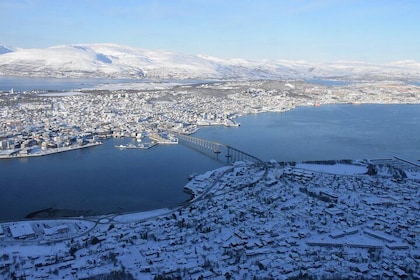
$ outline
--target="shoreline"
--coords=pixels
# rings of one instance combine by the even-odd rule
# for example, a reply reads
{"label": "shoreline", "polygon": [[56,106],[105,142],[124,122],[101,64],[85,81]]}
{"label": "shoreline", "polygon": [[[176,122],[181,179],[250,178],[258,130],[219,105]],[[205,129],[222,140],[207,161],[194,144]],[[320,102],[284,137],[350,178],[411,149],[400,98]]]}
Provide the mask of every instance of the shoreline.
{"label": "shoreline", "polygon": [[[47,221],[70,220],[75,220],[79,219],[86,220],[101,220],[108,216],[122,216],[141,215],[146,213],[166,210],[167,211],[171,211],[186,207],[186,205],[195,203],[198,198],[203,197],[219,182],[216,180],[211,183],[211,187],[206,187],[205,191],[197,192],[193,185],[194,178],[183,187],[184,192],[190,195],[190,198],[185,201],[172,206],[141,211],[113,212],[95,215],[83,215],[82,212],[87,213],[94,211],[92,210],[60,209],[52,207],[33,211],[25,216],[25,218],[20,219],[0,220],[0,224],[26,222]],[[217,171],[222,170],[222,175],[234,171],[233,167],[229,165],[224,165],[226,166],[207,171],[212,173],[211,175],[217,174]],[[58,213],[68,212],[69,213],[74,212],[82,215],[68,216],[49,216],[51,217],[41,215],[47,214],[48,215],[53,212]],[[311,164],[318,165],[325,165],[325,161],[322,160],[318,161],[311,161]],[[280,162],[278,163],[284,165],[289,164],[293,167],[297,162]],[[331,160],[329,163],[338,164],[344,160]],[[348,165],[353,165],[360,160],[353,159]],[[416,165],[413,163],[396,157],[394,158],[406,162],[406,163]],[[370,159],[369,161],[381,160],[379,159]],[[248,182],[247,186],[253,184]],[[387,161],[392,159],[383,159]],[[40,214],[41,216],[36,216]]]}
{"label": "shoreline", "polygon": [[[102,145],[102,142],[96,142],[92,143],[89,143],[82,146],[74,146],[58,148],[43,150],[39,152],[32,154],[19,154],[20,150],[14,151],[9,155],[4,155],[0,154],[0,159],[5,159],[24,158],[37,157],[44,156],[61,153],[71,151],[87,148],[93,147],[95,146]],[[15,155],[14,156],[15,153],[19,153]]]}
{"label": "shoreline", "polygon": [[[307,107],[333,106],[336,105],[352,105],[356,106],[365,105],[420,105],[420,101],[416,103],[408,102],[364,102],[360,103],[350,102],[316,103],[311,103],[295,104],[287,108],[285,107],[275,110],[263,109],[253,112],[245,113],[235,116],[230,119],[234,125],[226,125],[222,123],[219,124],[213,123],[206,125],[197,125],[198,129],[192,133],[184,133],[187,135],[193,135],[197,133],[200,129],[200,127],[212,127],[223,126],[228,128],[232,127],[235,128],[240,127],[240,123],[237,122],[236,119],[249,115],[256,115],[268,113],[276,113],[281,114],[286,113],[298,108]],[[102,142],[95,142],[93,143],[89,143],[82,146],[74,146],[42,150],[36,153],[32,154],[18,154],[23,149],[7,150],[0,150],[0,160],[4,159],[25,158],[44,156],[91,147],[97,146],[102,144]],[[178,144],[177,142],[165,141],[157,141],[156,144],[146,148],[137,147],[135,148],[142,149],[148,149],[153,147],[157,144]],[[114,147],[117,148],[122,148],[129,149],[128,147]]]}
{"label": "shoreline", "polygon": [[[402,275],[406,278],[418,275],[411,270],[399,268],[412,267],[411,257],[417,252],[416,213],[409,210],[417,206],[415,197],[420,181],[420,168],[398,158],[389,159],[337,161],[335,165],[324,161],[291,165],[274,161],[266,162],[267,171],[257,165],[240,163],[228,169],[224,168],[214,169],[212,174],[202,175],[209,180],[197,178],[196,182],[203,191],[199,198],[178,207],[130,213],[118,213],[84,217],[0,222],[2,250],[7,257],[2,262],[10,277],[14,271],[26,277],[66,278],[92,276],[92,268],[100,269],[101,273],[118,270],[126,271],[136,279],[152,279],[160,275],[180,276],[189,279],[202,274],[214,278],[223,278],[225,271],[210,269],[214,267],[229,267],[229,273],[242,279],[254,275],[279,278],[283,275],[302,276],[301,270],[308,271],[308,275],[325,276],[321,261],[327,267],[335,267],[340,260],[339,270],[328,270],[332,276],[341,275],[352,278],[363,275],[370,279],[382,274],[385,266],[391,268],[384,271],[391,276]],[[397,167],[403,170],[412,170],[419,176],[406,178],[403,174],[392,172]],[[240,271],[244,263],[250,268],[256,262],[268,268]],[[378,187],[392,184],[386,193],[378,192]],[[229,255],[225,250],[238,251],[240,262],[235,254]],[[380,258],[363,256],[375,253],[380,253]],[[202,256],[214,256],[210,261],[203,261]],[[372,164],[375,172],[368,172]],[[332,255],[340,258],[326,258]],[[351,267],[359,267],[358,272]],[[297,262],[300,267],[293,267]]]}
{"label": "shoreline", "polygon": [[[61,220],[83,219],[90,220],[99,220],[106,216],[112,215],[113,216],[117,216],[134,215],[167,209],[176,209],[185,207],[188,204],[194,203],[197,198],[202,197],[210,188],[206,188],[206,192],[200,191],[198,192],[194,185],[194,178],[193,180],[185,184],[183,190],[186,193],[190,195],[190,198],[180,203],[170,206],[142,211],[114,212],[110,212],[94,215],[88,215],[95,210],[60,209],[50,207],[43,209],[33,211],[21,219],[0,220],[0,226],[2,223],[23,222],[32,222],[44,220],[48,220],[52,221]],[[279,165],[286,166],[288,165],[294,168],[296,167],[303,170],[306,170],[304,165],[327,166],[342,165],[345,161],[344,165],[359,165],[361,161],[365,160],[369,162],[397,160],[416,167],[420,167],[420,165],[415,162],[410,161],[394,155],[392,158],[384,158],[366,159],[362,160],[358,159],[334,160],[300,161],[302,162],[278,162]],[[78,215],[70,216],[47,216],[53,213],[78,213]],[[230,166],[225,164],[225,166],[209,171],[215,174],[217,170],[227,169],[223,172],[231,172],[233,168],[226,168]],[[327,172],[324,170],[311,170],[311,172],[315,172],[329,174],[335,174]],[[362,173],[358,174],[347,174],[347,176],[364,175],[370,175],[367,173]],[[336,174],[339,176],[345,176],[346,174]],[[213,184],[217,184],[217,180]],[[299,164],[303,166],[298,167]],[[266,164],[270,164],[267,161]],[[40,214],[42,216],[36,216]]]}
{"label": "shoreline", "polygon": [[[51,152],[45,151],[41,154],[37,154],[27,155],[18,156],[0,157],[0,159],[24,158],[26,157],[41,156],[70,151],[79,149],[91,147],[102,144],[103,143],[90,143],[83,146],[61,148],[61,150],[55,149],[51,149]],[[271,111],[267,112],[260,112],[255,114],[255,115],[259,114],[258,115],[266,113],[284,113],[282,112],[276,112]],[[333,104],[324,104],[329,106],[334,105],[339,105],[344,103],[335,103]],[[313,108],[309,105],[305,105],[301,107]],[[253,115],[253,113],[249,113],[251,114],[245,114],[239,117],[242,117],[248,115]],[[419,163],[418,159],[417,161],[411,161],[411,163],[415,162],[416,164],[420,164]],[[348,103],[345,104],[349,105],[353,105],[354,104]],[[51,219],[61,218],[59,217],[55,217]],[[403,105],[411,105],[409,104],[400,104]],[[296,106],[298,107],[292,108],[294,109],[299,107],[301,106]],[[185,203],[186,201],[182,202],[179,203]],[[119,213],[117,212],[111,212],[114,213]],[[137,213],[136,210],[135,213]]]}

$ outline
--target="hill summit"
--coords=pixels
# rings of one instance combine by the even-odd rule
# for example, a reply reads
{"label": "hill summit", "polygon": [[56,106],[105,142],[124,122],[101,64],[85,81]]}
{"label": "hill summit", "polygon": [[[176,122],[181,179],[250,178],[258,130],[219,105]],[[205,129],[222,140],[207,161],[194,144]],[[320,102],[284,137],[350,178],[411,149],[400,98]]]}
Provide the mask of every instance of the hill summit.
{"label": "hill summit", "polygon": [[117,78],[140,79],[146,78],[155,79],[310,79],[323,78],[346,79],[414,79],[420,75],[420,63],[410,60],[395,62],[388,64],[373,64],[362,62],[355,62],[341,61],[329,63],[312,63],[303,61],[273,60],[222,59],[203,55],[191,55],[158,50],[148,50],[113,44],[75,44],[73,45],[62,45],[39,49],[20,49],[0,45],[0,75],[9,76],[70,78]]}

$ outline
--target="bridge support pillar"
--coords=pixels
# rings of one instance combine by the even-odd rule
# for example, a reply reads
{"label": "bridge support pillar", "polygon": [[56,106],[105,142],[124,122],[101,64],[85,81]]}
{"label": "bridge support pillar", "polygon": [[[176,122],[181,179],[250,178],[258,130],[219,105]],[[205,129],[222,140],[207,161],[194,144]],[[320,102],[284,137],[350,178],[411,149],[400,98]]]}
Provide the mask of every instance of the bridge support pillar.
{"label": "bridge support pillar", "polygon": [[227,154],[225,155],[227,159],[227,164],[230,164],[231,162],[231,157],[232,157],[231,153],[231,149],[228,145],[227,147]]}

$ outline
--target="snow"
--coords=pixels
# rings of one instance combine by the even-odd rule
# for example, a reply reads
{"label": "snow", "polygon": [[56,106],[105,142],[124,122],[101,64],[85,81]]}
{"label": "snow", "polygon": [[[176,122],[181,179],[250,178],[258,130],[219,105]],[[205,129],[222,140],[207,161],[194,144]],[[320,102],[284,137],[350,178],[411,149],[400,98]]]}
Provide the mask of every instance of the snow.
{"label": "snow", "polygon": [[86,94],[82,92],[77,92],[71,91],[69,92],[52,92],[39,94],[39,96],[54,97],[73,96]]}
{"label": "snow", "polygon": [[356,232],[358,233],[345,235],[341,237],[336,237],[336,238],[325,235],[314,236],[307,240],[307,244],[311,246],[325,246],[338,247],[345,246],[357,248],[383,248],[383,242],[367,235],[361,232]]}
{"label": "snow", "polygon": [[[124,90],[159,90],[168,89],[180,84],[181,83],[165,82],[132,82],[132,83],[100,84],[95,86],[93,89],[98,90],[107,90],[111,91]],[[85,90],[92,90],[92,88],[88,88]]]}
{"label": "snow", "polygon": [[15,49],[11,47],[3,45],[0,45],[0,55],[3,54],[13,52],[15,51]]}
{"label": "snow", "polygon": [[300,164],[296,164],[296,168],[299,168],[312,171],[332,174],[343,175],[349,175],[364,174],[368,171],[366,166],[355,165],[345,164],[335,163],[337,164],[331,165],[316,164],[298,163]]}
{"label": "snow", "polygon": [[383,197],[371,196],[367,196],[362,199],[365,203],[369,205],[373,205],[384,204],[384,205],[395,204],[396,202],[395,200],[389,197]]}
{"label": "snow", "polygon": [[1,247],[0,252],[2,254],[6,253],[11,254],[18,251],[20,256],[29,256],[33,258],[37,256],[48,255],[52,254],[50,253],[56,251],[54,250],[61,249],[61,250],[65,249],[65,244],[56,244],[53,249],[51,246],[43,245],[28,245],[24,246],[17,244],[15,245],[10,245],[3,247]]}
{"label": "snow", "polygon": [[[13,273],[31,278],[64,279],[80,278],[120,271],[128,271],[136,279],[152,279],[162,275],[174,278],[195,279],[206,276],[212,279],[225,279],[226,272],[235,279],[251,279],[255,276],[266,279],[306,278],[301,272],[313,278],[359,278],[363,274],[368,280],[385,274],[391,278],[400,276],[416,278],[417,265],[412,256],[417,256],[419,242],[417,216],[419,182],[409,180],[399,183],[398,188],[384,189],[392,180],[379,175],[361,176],[338,175],[333,173],[313,172],[312,177],[304,180],[298,173],[286,172],[279,178],[277,184],[266,185],[267,178],[273,178],[279,167],[267,167],[267,175],[261,174],[261,168],[251,164],[239,163],[234,166],[226,166],[203,175],[202,189],[214,181],[206,195],[184,206],[172,209],[162,209],[141,213],[134,213],[122,215],[114,214],[87,218],[90,220],[74,219],[28,221],[38,234],[42,228],[58,229],[59,225],[68,225],[70,235],[44,246],[40,239],[16,240],[6,235],[0,244],[0,267],[5,267],[3,276],[10,278]],[[397,160],[373,163],[375,167],[385,164],[418,170],[417,166]],[[339,196],[339,202],[323,201],[317,194],[317,189]],[[382,200],[391,198],[399,204],[370,204],[377,199]],[[7,234],[12,221],[1,225]],[[325,215],[326,211],[341,212],[335,215]],[[345,170],[352,169],[351,165],[345,165]],[[77,231],[75,223],[83,226]],[[234,168],[243,172],[231,172]],[[350,206],[349,199],[356,201]],[[247,184],[253,180],[257,184]],[[312,192],[304,192],[306,187]]]}
{"label": "snow", "polygon": [[407,177],[407,178],[415,180],[420,180],[420,172],[417,172],[405,171],[405,173]]}
{"label": "snow", "polygon": [[0,45],[0,75],[46,77],[63,77],[90,78],[95,77],[122,78],[185,79],[210,78],[215,79],[238,78],[281,78],[301,79],[329,77],[362,78],[380,76],[384,75],[406,79],[415,78],[420,75],[420,63],[413,61],[400,61],[388,64],[372,64],[361,62],[338,61],[324,64],[301,61],[275,60],[248,60],[239,58],[229,59],[223,59],[202,55],[192,55],[176,53],[165,51],[155,51],[112,44],[77,44],[55,46],[43,49],[16,49]]}
{"label": "snow", "polygon": [[166,208],[162,208],[164,209],[160,209],[142,212],[138,212],[129,214],[119,215],[113,218],[114,221],[121,222],[127,222],[143,220],[154,217],[157,217],[171,212],[171,210]]}
{"label": "snow", "polygon": [[10,231],[14,239],[15,238],[24,238],[28,236],[35,235],[35,233],[31,227],[29,223],[22,222],[20,223],[14,224],[10,226]]}

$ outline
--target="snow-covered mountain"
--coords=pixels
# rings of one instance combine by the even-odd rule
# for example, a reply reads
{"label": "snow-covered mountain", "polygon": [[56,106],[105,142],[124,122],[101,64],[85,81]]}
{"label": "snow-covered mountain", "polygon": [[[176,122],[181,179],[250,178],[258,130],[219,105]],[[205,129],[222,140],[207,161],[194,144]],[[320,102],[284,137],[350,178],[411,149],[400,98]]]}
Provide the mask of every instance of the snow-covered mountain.
{"label": "snow-covered mountain", "polygon": [[127,78],[176,79],[230,79],[234,78],[249,79],[273,79],[336,78],[359,78],[363,79],[378,78],[388,78],[411,79],[420,77],[420,63],[413,61],[402,61],[384,65],[371,64],[360,62],[338,62],[323,64],[316,64],[303,61],[295,61],[279,60],[271,61],[265,60],[223,59],[202,55],[191,55],[162,51],[154,51],[111,44],[78,44],[55,46],[43,49],[16,49],[0,45],[0,75],[10,76],[53,77],[93,78]]}
{"label": "snow-covered mountain", "polygon": [[3,45],[0,45],[0,55],[3,54],[13,52],[15,51],[15,49],[11,47]]}

